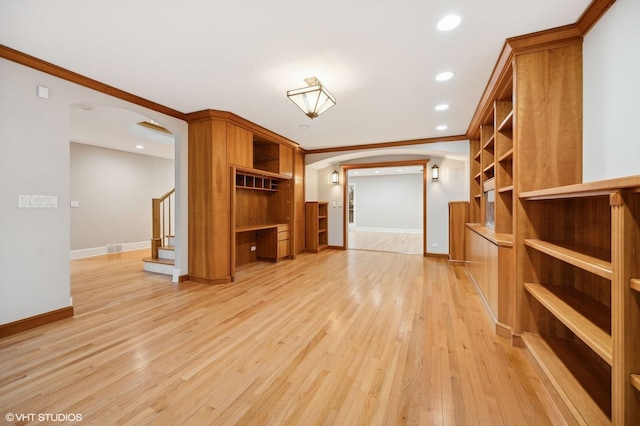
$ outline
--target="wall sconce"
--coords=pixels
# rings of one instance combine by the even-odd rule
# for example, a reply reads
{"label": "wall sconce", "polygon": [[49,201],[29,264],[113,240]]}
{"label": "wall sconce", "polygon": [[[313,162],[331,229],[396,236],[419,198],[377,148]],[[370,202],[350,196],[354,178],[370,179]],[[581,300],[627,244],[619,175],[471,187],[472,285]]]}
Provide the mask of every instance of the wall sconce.
{"label": "wall sconce", "polygon": [[438,182],[439,178],[439,167],[436,165],[435,165],[431,168],[432,176],[432,181],[434,182]]}
{"label": "wall sconce", "polygon": [[334,170],[332,173],[332,178],[331,180],[333,184],[339,184],[339,175],[338,171]]}

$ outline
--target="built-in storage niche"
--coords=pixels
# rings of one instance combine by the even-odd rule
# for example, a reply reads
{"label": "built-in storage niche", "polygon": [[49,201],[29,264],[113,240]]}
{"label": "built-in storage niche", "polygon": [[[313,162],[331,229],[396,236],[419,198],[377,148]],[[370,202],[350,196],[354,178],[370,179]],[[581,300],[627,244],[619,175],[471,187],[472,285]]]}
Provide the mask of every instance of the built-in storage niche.
{"label": "built-in storage niche", "polygon": [[273,173],[280,173],[280,168],[279,160],[280,156],[280,144],[261,139],[257,137],[254,137],[253,144],[253,168],[256,169],[266,171]]}

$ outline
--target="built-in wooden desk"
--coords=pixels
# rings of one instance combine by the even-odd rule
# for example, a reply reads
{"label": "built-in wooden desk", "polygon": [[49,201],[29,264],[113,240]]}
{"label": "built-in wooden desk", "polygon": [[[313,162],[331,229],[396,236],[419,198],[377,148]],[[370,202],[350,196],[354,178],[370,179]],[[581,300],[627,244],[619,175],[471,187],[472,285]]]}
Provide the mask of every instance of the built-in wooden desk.
{"label": "built-in wooden desk", "polygon": [[[290,226],[286,223],[272,223],[268,224],[260,224],[240,226],[235,228],[236,238],[236,264],[239,265],[257,260],[276,262],[289,256]],[[251,253],[251,256],[245,256],[246,253]],[[246,250],[246,245],[250,246],[249,250]]]}

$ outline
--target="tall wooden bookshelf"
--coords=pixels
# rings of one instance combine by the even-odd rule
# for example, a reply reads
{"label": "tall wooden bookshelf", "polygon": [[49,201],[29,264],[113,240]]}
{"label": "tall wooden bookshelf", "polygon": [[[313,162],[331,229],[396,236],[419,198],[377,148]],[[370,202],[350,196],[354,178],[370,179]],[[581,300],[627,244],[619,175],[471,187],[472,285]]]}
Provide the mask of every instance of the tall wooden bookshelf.
{"label": "tall wooden bookshelf", "polygon": [[465,237],[467,268],[499,333],[528,348],[553,387],[559,403],[581,424],[634,424],[640,417],[640,258],[640,176],[582,184],[582,37],[573,26],[556,29],[507,40],[497,66],[470,125],[470,220]]}

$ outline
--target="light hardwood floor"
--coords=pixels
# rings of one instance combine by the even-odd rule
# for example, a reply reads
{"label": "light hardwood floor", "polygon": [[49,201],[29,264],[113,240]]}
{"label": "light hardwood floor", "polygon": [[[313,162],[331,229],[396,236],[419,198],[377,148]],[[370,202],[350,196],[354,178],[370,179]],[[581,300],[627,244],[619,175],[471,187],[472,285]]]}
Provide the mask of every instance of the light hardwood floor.
{"label": "light hardwood floor", "polygon": [[0,340],[0,414],[13,413],[81,413],[85,424],[129,424],[392,425],[401,424],[468,425],[560,424],[560,420],[524,349],[510,346],[506,340],[495,335],[462,266],[449,266],[445,260],[371,251],[326,251],[275,264],[258,262],[239,269],[236,284],[212,286],[191,283],[171,284],[168,277],[143,272],[140,260],[146,253],[135,252],[72,261],[72,292],[76,308],[75,317]]}
{"label": "light hardwood floor", "polygon": [[407,233],[377,232],[359,231],[351,230],[348,235],[348,245],[349,249],[384,251],[408,254],[423,254],[423,234]]}

